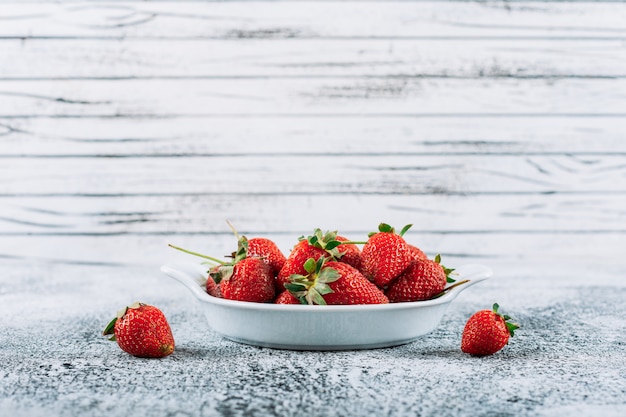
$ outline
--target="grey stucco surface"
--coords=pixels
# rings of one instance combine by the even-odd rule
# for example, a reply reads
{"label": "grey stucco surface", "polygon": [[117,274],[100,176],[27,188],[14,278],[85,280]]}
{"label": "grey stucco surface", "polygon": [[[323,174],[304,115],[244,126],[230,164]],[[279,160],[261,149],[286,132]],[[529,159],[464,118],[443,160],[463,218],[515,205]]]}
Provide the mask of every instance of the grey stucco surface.
{"label": "grey stucco surface", "polygon": [[[7,416],[63,415],[118,416],[141,414],[152,416],[352,416],[406,416],[547,416],[568,415],[621,416],[626,414],[626,351],[623,339],[626,289],[612,286],[576,285],[527,289],[508,280],[494,280],[475,287],[452,304],[438,329],[415,342],[394,348],[337,352],[297,352],[255,347],[224,340],[208,327],[195,301],[185,289],[162,278],[125,270],[92,272],[91,277],[83,286],[67,285],[62,270],[52,270],[50,289],[36,288],[31,295],[19,290],[20,285],[3,280],[0,312],[4,319],[0,342],[0,415]],[[99,334],[124,297],[91,285],[101,277],[104,288],[125,285],[130,296],[143,292],[148,302],[159,306],[167,315],[177,342],[176,352],[165,359],[141,359],[129,356]],[[496,300],[523,326],[504,349],[491,357],[477,358],[463,354],[459,346],[463,324],[474,311],[488,307]],[[90,268],[77,268],[87,274]]]}

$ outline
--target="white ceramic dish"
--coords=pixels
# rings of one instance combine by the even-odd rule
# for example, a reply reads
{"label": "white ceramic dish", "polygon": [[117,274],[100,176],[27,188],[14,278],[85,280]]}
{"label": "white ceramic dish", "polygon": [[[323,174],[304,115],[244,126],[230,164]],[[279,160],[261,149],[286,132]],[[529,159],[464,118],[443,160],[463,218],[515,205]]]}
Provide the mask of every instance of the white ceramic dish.
{"label": "white ceramic dish", "polygon": [[492,276],[492,270],[484,265],[472,264],[457,268],[457,282],[464,280],[470,281],[451,289],[441,297],[426,301],[380,305],[317,306],[301,305],[280,305],[234,301],[212,297],[205,292],[206,266],[195,264],[168,264],[161,267],[161,271],[185,285],[200,302],[209,325],[214,331],[233,341],[264,347],[298,350],[345,350],[387,347],[408,343],[434,330],[440,322],[448,306],[461,291]]}

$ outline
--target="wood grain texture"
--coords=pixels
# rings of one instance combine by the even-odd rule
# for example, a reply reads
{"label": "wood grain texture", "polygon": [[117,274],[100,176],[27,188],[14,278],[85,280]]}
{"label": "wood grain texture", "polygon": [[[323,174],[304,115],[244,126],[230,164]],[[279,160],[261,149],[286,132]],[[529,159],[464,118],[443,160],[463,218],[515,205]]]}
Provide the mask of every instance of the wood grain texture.
{"label": "wood grain texture", "polygon": [[327,117],[377,117],[381,116],[416,117],[484,116],[585,117],[610,116],[623,119],[626,115],[621,92],[626,89],[626,79],[604,79],[600,80],[568,79],[555,81],[504,79],[481,80],[433,79],[424,80],[387,78],[383,80],[299,79],[267,80],[189,80],[75,81],[60,83],[52,81],[33,82],[11,81],[9,85],[0,85],[0,95],[6,99],[0,102],[0,119],[47,117],[73,117],[112,118],[123,117],[158,118],[231,116],[236,117],[250,116],[280,118],[292,116]]}
{"label": "wood grain texture", "polygon": [[179,117],[174,120],[166,118],[113,118],[96,120],[88,118],[14,118],[0,121],[0,158],[22,157],[35,158],[75,157],[84,158],[161,156],[165,157],[256,156],[260,158],[273,155],[307,155],[313,157],[329,156],[333,154],[350,156],[385,155],[393,156],[410,155],[435,157],[473,155],[506,155],[531,156],[576,155],[584,157],[622,154],[626,152],[626,143],[623,139],[623,133],[626,129],[626,119],[610,117],[423,117],[290,117],[268,120],[263,117],[248,117],[241,123],[233,123],[233,117]]}
{"label": "wood grain texture", "polygon": [[331,6],[326,2],[247,2],[243,8],[238,2],[183,2],[184,7],[171,2],[99,2],[71,4],[27,4],[13,3],[2,12],[3,24],[0,30],[0,36],[7,38],[53,38],[114,39],[125,40],[141,38],[159,39],[216,39],[287,38],[301,39],[318,38],[368,38],[420,37],[429,38],[498,38],[506,42],[509,38],[581,40],[598,39],[622,39],[625,33],[623,21],[626,16],[626,9],[622,3],[534,2],[490,2],[478,3],[461,1],[445,2],[428,1],[408,2],[334,2]]}
{"label": "wood grain texture", "polygon": [[564,78],[623,78],[626,74],[626,50],[621,39],[578,42],[565,42],[561,40],[525,39],[514,39],[504,42],[495,36],[487,39],[406,39],[402,38],[380,39],[314,39],[297,41],[293,39],[249,39],[238,41],[210,40],[203,42],[180,40],[163,41],[131,40],[120,41],[96,40],[88,42],[80,39],[52,39],[2,40],[3,64],[0,68],[0,80],[23,80],[128,79],[218,79],[321,78],[531,78],[559,79]]}
{"label": "wood grain texture", "polygon": [[[626,125],[624,48],[626,7],[623,3],[433,2],[384,2],[181,2],[4,3],[0,13],[0,173],[0,235],[5,239],[33,236],[53,240],[107,237],[152,239],[170,235],[188,237],[210,236],[225,243],[224,219],[231,219],[245,230],[282,237],[307,233],[316,226],[363,234],[384,220],[395,224],[416,223],[419,231],[432,239],[457,242],[455,248],[432,248],[447,253],[473,253],[493,259],[527,250],[531,244],[515,249],[517,242],[549,239],[561,253],[584,253],[592,242],[624,236]],[[486,248],[484,252],[463,251],[461,242]],[[610,255],[618,253],[620,245],[598,245]],[[126,264],[127,251],[118,251],[116,263]]]}

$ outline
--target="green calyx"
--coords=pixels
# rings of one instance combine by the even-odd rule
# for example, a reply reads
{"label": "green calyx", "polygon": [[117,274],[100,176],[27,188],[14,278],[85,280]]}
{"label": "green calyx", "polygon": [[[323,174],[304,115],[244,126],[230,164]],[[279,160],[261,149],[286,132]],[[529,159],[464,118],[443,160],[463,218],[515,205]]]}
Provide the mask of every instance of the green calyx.
{"label": "green calyx", "polygon": [[302,237],[298,240],[307,240],[310,245],[323,250],[327,252],[334,260],[339,260],[343,255],[345,253],[338,250],[338,246],[348,242],[344,242],[337,240],[338,231],[326,231],[324,234],[320,228],[315,228],[313,235],[307,237],[307,238]]}
{"label": "green calyx", "polygon": [[[367,235],[370,237],[380,232],[385,233],[394,233],[395,235],[395,228],[385,223],[380,223],[378,227],[378,232],[371,232]],[[403,237],[406,232],[414,225],[411,224],[407,224],[401,229],[400,233],[397,234],[402,237]]]}
{"label": "green calyx", "polygon": [[440,265],[443,269],[446,277],[446,282],[448,283],[452,283],[456,282],[456,280],[450,276],[454,273],[455,269],[451,268],[448,268],[441,264],[441,255],[437,254],[434,259],[434,263],[435,262]]}
{"label": "green calyx", "polygon": [[116,341],[116,338],[114,334],[114,330],[117,320],[122,318],[126,313],[130,309],[135,309],[140,308],[144,303],[136,302],[118,311],[116,317],[108,323],[103,332],[103,335],[114,335],[107,339],[111,341]]}
{"label": "green calyx", "polygon": [[329,294],[334,292],[328,284],[336,281],[341,277],[336,269],[328,267],[324,268],[326,258],[322,257],[316,261],[314,258],[309,258],[304,265],[307,275],[294,274],[289,277],[290,282],[285,284],[285,288],[300,301],[301,304],[318,305],[326,305],[323,295]]}
{"label": "green calyx", "polygon": [[504,321],[508,331],[511,337],[515,336],[514,335],[515,330],[519,329],[521,327],[517,324],[508,321],[513,319],[508,315],[503,315],[498,312],[499,308],[500,307],[498,303],[494,303],[492,307],[492,311],[497,315],[501,317]]}

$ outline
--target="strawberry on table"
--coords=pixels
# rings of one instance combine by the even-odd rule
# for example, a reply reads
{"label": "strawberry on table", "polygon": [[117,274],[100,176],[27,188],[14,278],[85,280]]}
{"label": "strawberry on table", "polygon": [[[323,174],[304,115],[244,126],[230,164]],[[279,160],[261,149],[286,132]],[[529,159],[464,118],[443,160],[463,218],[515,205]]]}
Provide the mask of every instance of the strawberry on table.
{"label": "strawberry on table", "polygon": [[425,300],[429,299],[442,292],[448,282],[455,282],[449,276],[453,270],[446,268],[440,264],[441,258],[438,254],[434,260],[425,259],[413,261],[405,271],[401,275],[391,282],[385,292],[390,302],[408,302]]}
{"label": "strawberry on table", "polygon": [[311,258],[305,262],[306,275],[293,275],[286,287],[302,304],[334,305],[363,304],[385,304],[389,302],[387,298],[381,290],[368,280],[356,269],[348,264],[336,261],[328,261],[323,257],[316,260]]}
{"label": "strawberry on table", "polygon": [[175,350],[175,344],[171,329],[163,313],[156,307],[137,302],[125,308],[118,313],[117,317],[110,322],[103,332],[104,335],[115,335],[110,340],[116,341],[122,350],[134,356],[150,358],[161,358],[169,355]]}
{"label": "strawberry on table", "polygon": [[361,253],[363,263],[362,270],[365,277],[372,281],[380,288],[384,288],[394,279],[409,267],[414,257],[408,245],[403,236],[412,225],[405,226],[399,234],[395,234],[395,229],[387,224],[381,223],[379,226],[379,232],[370,233],[370,237],[364,246]]}
{"label": "strawberry on table", "polygon": [[483,310],[479,311],[470,317],[465,326],[463,332],[461,346],[462,351],[471,355],[478,356],[484,356],[494,354],[503,348],[508,342],[510,337],[514,336],[514,331],[520,327],[516,324],[508,322],[511,318],[507,315],[502,315],[498,312],[499,306],[496,302],[490,310]]}

